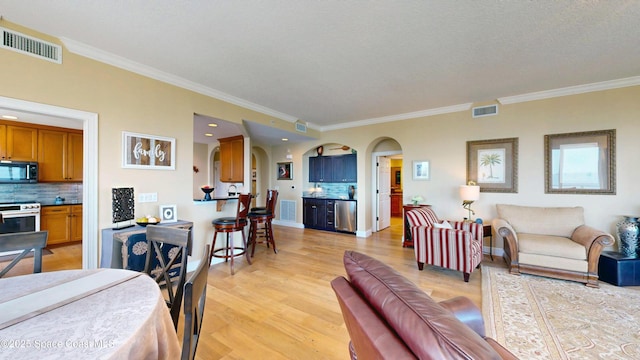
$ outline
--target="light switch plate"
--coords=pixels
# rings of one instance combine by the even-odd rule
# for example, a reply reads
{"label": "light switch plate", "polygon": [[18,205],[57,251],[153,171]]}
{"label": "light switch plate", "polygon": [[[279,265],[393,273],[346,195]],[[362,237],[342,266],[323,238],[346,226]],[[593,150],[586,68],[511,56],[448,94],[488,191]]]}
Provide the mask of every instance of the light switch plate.
{"label": "light switch plate", "polygon": [[157,202],[157,193],[140,193],[139,196],[138,200],[140,203],[151,202]]}

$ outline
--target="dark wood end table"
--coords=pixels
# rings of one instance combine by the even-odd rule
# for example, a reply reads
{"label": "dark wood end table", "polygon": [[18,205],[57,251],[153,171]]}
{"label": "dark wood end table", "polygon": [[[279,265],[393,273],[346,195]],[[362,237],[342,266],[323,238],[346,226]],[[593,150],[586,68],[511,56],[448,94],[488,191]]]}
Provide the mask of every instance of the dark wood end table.
{"label": "dark wood end table", "polygon": [[411,236],[411,232],[406,214],[409,211],[414,209],[427,207],[431,207],[431,205],[423,204],[414,205],[412,204],[403,204],[403,225],[404,229],[403,234],[403,247],[413,247],[414,243]]}
{"label": "dark wood end table", "polygon": [[483,238],[485,237],[489,237],[490,239],[490,243],[489,252],[491,260],[493,261],[492,248],[492,225],[490,224],[483,224]]}

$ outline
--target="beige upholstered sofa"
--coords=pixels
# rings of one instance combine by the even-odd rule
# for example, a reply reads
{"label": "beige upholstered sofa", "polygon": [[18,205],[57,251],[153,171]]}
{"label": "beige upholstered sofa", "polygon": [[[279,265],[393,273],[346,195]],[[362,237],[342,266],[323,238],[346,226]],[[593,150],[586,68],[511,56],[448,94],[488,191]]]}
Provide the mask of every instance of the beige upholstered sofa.
{"label": "beige upholstered sofa", "polygon": [[493,227],[504,239],[504,257],[512,274],[527,273],[581,282],[592,287],[598,287],[598,263],[601,252],[605,246],[609,246],[614,243],[614,239],[611,235],[588,226],[584,224],[584,211],[582,207],[531,207],[500,204],[496,204],[498,216],[493,222]]}

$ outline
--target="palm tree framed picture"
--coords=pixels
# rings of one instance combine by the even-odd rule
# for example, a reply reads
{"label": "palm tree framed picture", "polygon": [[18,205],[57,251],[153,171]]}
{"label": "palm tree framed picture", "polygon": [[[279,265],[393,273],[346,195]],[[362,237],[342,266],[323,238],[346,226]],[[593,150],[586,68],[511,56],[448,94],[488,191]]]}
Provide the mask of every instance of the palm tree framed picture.
{"label": "palm tree framed picture", "polygon": [[467,182],[472,181],[478,184],[481,192],[490,192],[517,193],[517,169],[518,147],[518,138],[506,138],[504,139],[499,139],[472,141],[467,141]]}

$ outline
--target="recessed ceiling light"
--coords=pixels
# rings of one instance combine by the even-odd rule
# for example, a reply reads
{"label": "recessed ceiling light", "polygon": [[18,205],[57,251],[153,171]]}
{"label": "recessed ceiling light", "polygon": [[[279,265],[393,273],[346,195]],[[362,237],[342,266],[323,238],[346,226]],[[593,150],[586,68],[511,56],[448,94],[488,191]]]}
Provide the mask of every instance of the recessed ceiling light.
{"label": "recessed ceiling light", "polygon": [[289,140],[288,138],[282,138],[282,141],[285,142]]}
{"label": "recessed ceiling light", "polygon": [[210,137],[212,137],[214,135],[210,133],[205,133],[205,136]]}
{"label": "recessed ceiling light", "polygon": [[6,115],[2,115],[2,118],[7,119],[13,120],[17,120],[19,118],[16,116]]}
{"label": "recessed ceiling light", "polygon": [[213,127],[217,127],[218,125],[214,123],[209,123],[208,126]]}

